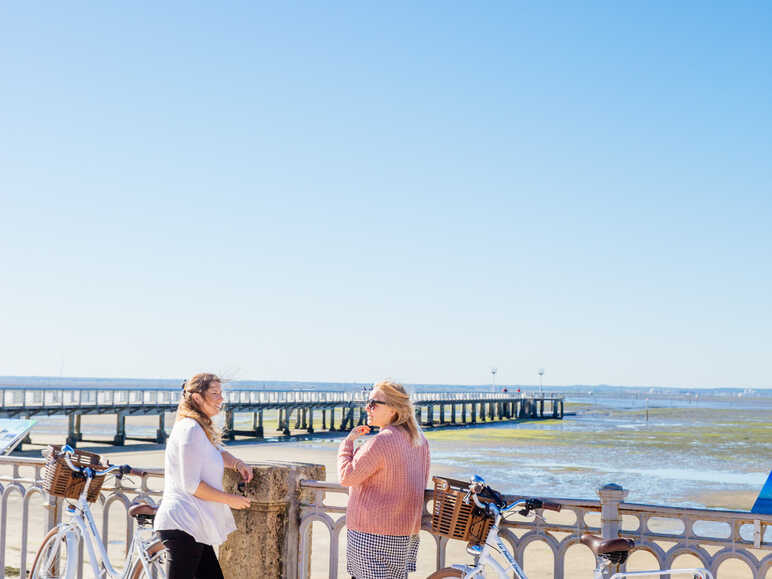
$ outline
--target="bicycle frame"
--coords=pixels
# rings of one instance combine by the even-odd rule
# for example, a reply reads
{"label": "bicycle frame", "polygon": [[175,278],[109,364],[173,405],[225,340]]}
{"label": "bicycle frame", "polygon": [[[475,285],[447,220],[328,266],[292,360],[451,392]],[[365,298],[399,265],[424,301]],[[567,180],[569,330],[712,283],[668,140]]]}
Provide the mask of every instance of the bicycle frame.
{"label": "bicycle frame", "polygon": [[[122,572],[117,571],[112,565],[103,542],[97,531],[93,516],[85,499],[81,497],[78,501],[77,505],[69,504],[66,510],[73,515],[67,523],[63,523],[60,529],[61,534],[69,534],[77,536],[85,545],[88,555],[89,562],[95,577],[103,577],[104,573],[100,570],[104,570],[110,579],[122,579],[128,576],[137,557],[141,560],[145,569],[149,572],[150,568],[149,560],[146,553],[144,542],[139,538],[137,533],[134,534],[127,556],[124,568]],[[73,577],[75,572],[73,567]]]}
{"label": "bicycle frame", "polygon": [[[474,566],[462,565],[455,564],[450,566],[464,572],[464,579],[469,579],[482,575],[486,565],[494,569],[500,579],[508,579],[507,572],[511,570],[521,579],[527,579],[526,575],[502,540],[498,534],[500,524],[503,517],[498,513],[494,523],[491,527],[486,538],[486,541],[482,548],[478,546],[470,548],[480,550],[474,555],[476,560]],[[506,568],[493,558],[493,551],[499,551],[505,558],[509,564]]]}

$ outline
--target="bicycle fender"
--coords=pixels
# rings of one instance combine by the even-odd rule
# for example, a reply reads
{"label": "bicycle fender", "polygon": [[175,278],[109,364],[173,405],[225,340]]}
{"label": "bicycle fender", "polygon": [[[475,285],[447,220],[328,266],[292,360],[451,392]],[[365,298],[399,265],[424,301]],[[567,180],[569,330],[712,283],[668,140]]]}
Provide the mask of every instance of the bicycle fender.
{"label": "bicycle fender", "polygon": [[469,575],[474,571],[475,571],[475,567],[469,566],[470,565],[457,564],[453,564],[449,566],[452,568],[460,571],[464,574],[464,578],[465,577]]}

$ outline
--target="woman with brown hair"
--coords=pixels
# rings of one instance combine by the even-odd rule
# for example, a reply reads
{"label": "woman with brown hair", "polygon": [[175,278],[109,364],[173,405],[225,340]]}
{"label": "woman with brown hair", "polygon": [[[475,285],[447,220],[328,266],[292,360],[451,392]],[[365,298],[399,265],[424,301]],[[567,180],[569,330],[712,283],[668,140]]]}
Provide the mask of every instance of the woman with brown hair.
{"label": "woman with brown hair", "polygon": [[[406,579],[408,572],[415,571],[424,492],[429,478],[430,460],[429,446],[416,420],[414,408],[409,396],[402,385],[386,380],[374,385],[366,406],[368,426],[356,426],[338,448],[338,473],[341,484],[350,488],[346,519],[348,544],[347,549],[347,569],[354,579]],[[379,433],[355,450],[354,441],[361,436],[370,432],[370,427],[379,427]]]}
{"label": "woman with brown hair", "polygon": [[223,401],[221,380],[214,374],[200,373],[185,382],[177,413],[176,421],[168,440],[165,453],[165,470],[163,498],[153,524],[168,552],[168,579],[222,579],[223,575],[214,550],[236,528],[231,510],[248,508],[250,501],[246,497],[223,492],[223,468],[233,468],[247,483],[252,477],[252,472],[243,461],[237,459],[222,447],[220,433],[211,418],[220,412]]}

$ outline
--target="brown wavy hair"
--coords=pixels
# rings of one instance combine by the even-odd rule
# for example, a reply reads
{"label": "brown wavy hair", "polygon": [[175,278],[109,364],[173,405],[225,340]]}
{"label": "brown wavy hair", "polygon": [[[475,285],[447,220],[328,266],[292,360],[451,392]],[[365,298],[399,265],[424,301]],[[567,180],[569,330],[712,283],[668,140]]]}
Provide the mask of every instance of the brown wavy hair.
{"label": "brown wavy hair", "polygon": [[396,426],[400,426],[406,430],[414,446],[420,446],[425,440],[415,415],[415,409],[409,395],[403,385],[389,380],[383,380],[373,385],[373,391],[378,391],[382,392],[385,398],[385,402],[394,410],[394,416],[390,424]]}
{"label": "brown wavy hair", "polygon": [[203,397],[212,385],[217,384],[222,384],[222,380],[217,375],[209,373],[199,373],[186,381],[183,385],[183,390],[181,398],[178,405],[176,420],[178,421],[184,418],[192,418],[201,426],[210,442],[217,447],[221,446],[222,442],[222,434],[213,422],[211,418],[202,411],[198,403],[194,399],[193,394],[198,393]]}

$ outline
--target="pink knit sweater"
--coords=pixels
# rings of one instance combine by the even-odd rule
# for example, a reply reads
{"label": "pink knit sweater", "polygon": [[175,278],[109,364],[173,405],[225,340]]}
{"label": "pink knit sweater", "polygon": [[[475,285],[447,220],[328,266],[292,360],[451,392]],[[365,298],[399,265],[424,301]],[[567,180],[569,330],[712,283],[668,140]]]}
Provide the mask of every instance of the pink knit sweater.
{"label": "pink knit sweater", "polygon": [[346,519],[347,529],[373,534],[403,536],[418,534],[420,528],[424,492],[429,478],[430,456],[428,443],[422,435],[419,447],[413,445],[407,432],[403,427],[387,426],[355,451],[353,441],[347,438],[340,445],[338,455],[338,472],[341,485],[350,487]]}

